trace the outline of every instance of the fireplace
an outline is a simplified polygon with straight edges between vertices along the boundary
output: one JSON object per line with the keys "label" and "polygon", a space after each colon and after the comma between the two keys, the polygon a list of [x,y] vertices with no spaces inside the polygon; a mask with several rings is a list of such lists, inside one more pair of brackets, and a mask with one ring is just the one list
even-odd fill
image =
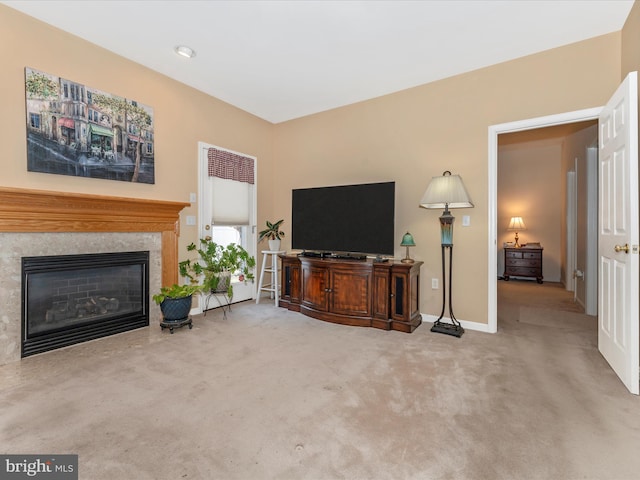
{"label": "fireplace", "polygon": [[149,251],[128,252],[22,257],[22,357],[28,356],[77,343],[131,330],[149,325]]}
{"label": "fireplace", "polygon": [[[22,313],[21,258],[26,257],[140,251],[149,251],[150,275],[150,291],[158,291],[162,285],[170,285],[178,282],[178,245],[180,226],[180,211],[190,203],[150,199],[117,197],[76,193],[47,191],[5,187],[0,188],[0,282],[0,366],[22,359]],[[149,309],[150,324],[161,317],[160,308],[151,302]]]}

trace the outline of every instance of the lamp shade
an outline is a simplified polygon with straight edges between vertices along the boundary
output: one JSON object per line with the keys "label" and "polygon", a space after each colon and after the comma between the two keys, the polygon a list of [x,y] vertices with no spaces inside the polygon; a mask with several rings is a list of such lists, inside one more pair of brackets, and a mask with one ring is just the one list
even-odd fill
{"label": "lamp shade", "polygon": [[526,230],[526,227],[522,217],[517,216],[519,217],[511,217],[510,222],[508,228],[509,231],[519,231]]}
{"label": "lamp shade", "polygon": [[446,208],[469,208],[474,206],[460,176],[458,175],[452,175],[450,171],[445,171],[442,176],[433,177],[428,186],[420,202],[420,207],[429,209]]}
{"label": "lamp shade", "polygon": [[408,231],[403,237],[400,246],[404,246],[408,247],[416,245],[412,236]]}

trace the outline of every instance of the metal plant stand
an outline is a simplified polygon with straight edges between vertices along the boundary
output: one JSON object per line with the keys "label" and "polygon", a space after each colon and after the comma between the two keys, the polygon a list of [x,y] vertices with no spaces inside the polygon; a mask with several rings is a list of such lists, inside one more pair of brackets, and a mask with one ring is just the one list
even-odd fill
{"label": "metal plant stand", "polygon": [[[205,307],[203,311],[206,317],[206,312],[215,308],[209,308],[209,303],[212,297],[215,297],[218,303],[218,306],[222,308],[223,314],[223,318],[226,319],[226,310],[231,311],[231,299],[228,295],[226,286],[224,289],[212,290],[207,296],[205,302]],[[220,298],[222,295],[223,301]]]}
{"label": "metal plant stand", "polygon": [[174,332],[174,328],[184,327],[182,326],[188,325],[190,330],[193,326],[191,317],[185,317],[187,318],[176,320],[169,320],[171,321],[164,320],[160,323],[161,329],[169,328],[171,334],[175,333]]}

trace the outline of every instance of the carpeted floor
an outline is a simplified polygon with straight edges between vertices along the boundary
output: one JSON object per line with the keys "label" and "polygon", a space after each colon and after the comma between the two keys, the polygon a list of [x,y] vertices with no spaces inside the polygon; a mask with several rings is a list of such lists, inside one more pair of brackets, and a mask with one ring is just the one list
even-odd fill
{"label": "carpeted floor", "polygon": [[217,310],[194,319],[194,329],[178,329],[174,334],[152,327],[59,350],[0,367],[0,442],[2,453],[78,453],[80,478],[84,480],[143,479],[506,479],[634,479],[640,477],[640,399],[629,394],[597,351],[595,324],[591,316],[579,323],[573,310],[567,323],[558,313],[549,326],[533,321],[536,308],[543,317],[551,310],[550,298],[572,305],[557,285],[499,281],[499,333],[491,335],[468,330],[461,339],[430,332],[427,323],[411,334],[329,324],[277,308],[267,302],[235,304],[225,321]]}

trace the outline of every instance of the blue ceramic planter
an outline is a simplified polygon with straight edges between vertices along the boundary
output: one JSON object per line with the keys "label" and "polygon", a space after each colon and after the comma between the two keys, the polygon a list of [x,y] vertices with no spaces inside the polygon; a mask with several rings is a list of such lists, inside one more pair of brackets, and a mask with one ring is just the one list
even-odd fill
{"label": "blue ceramic planter", "polygon": [[165,322],[174,322],[186,319],[188,316],[191,308],[192,300],[192,295],[176,299],[167,297],[160,305],[160,308]]}

